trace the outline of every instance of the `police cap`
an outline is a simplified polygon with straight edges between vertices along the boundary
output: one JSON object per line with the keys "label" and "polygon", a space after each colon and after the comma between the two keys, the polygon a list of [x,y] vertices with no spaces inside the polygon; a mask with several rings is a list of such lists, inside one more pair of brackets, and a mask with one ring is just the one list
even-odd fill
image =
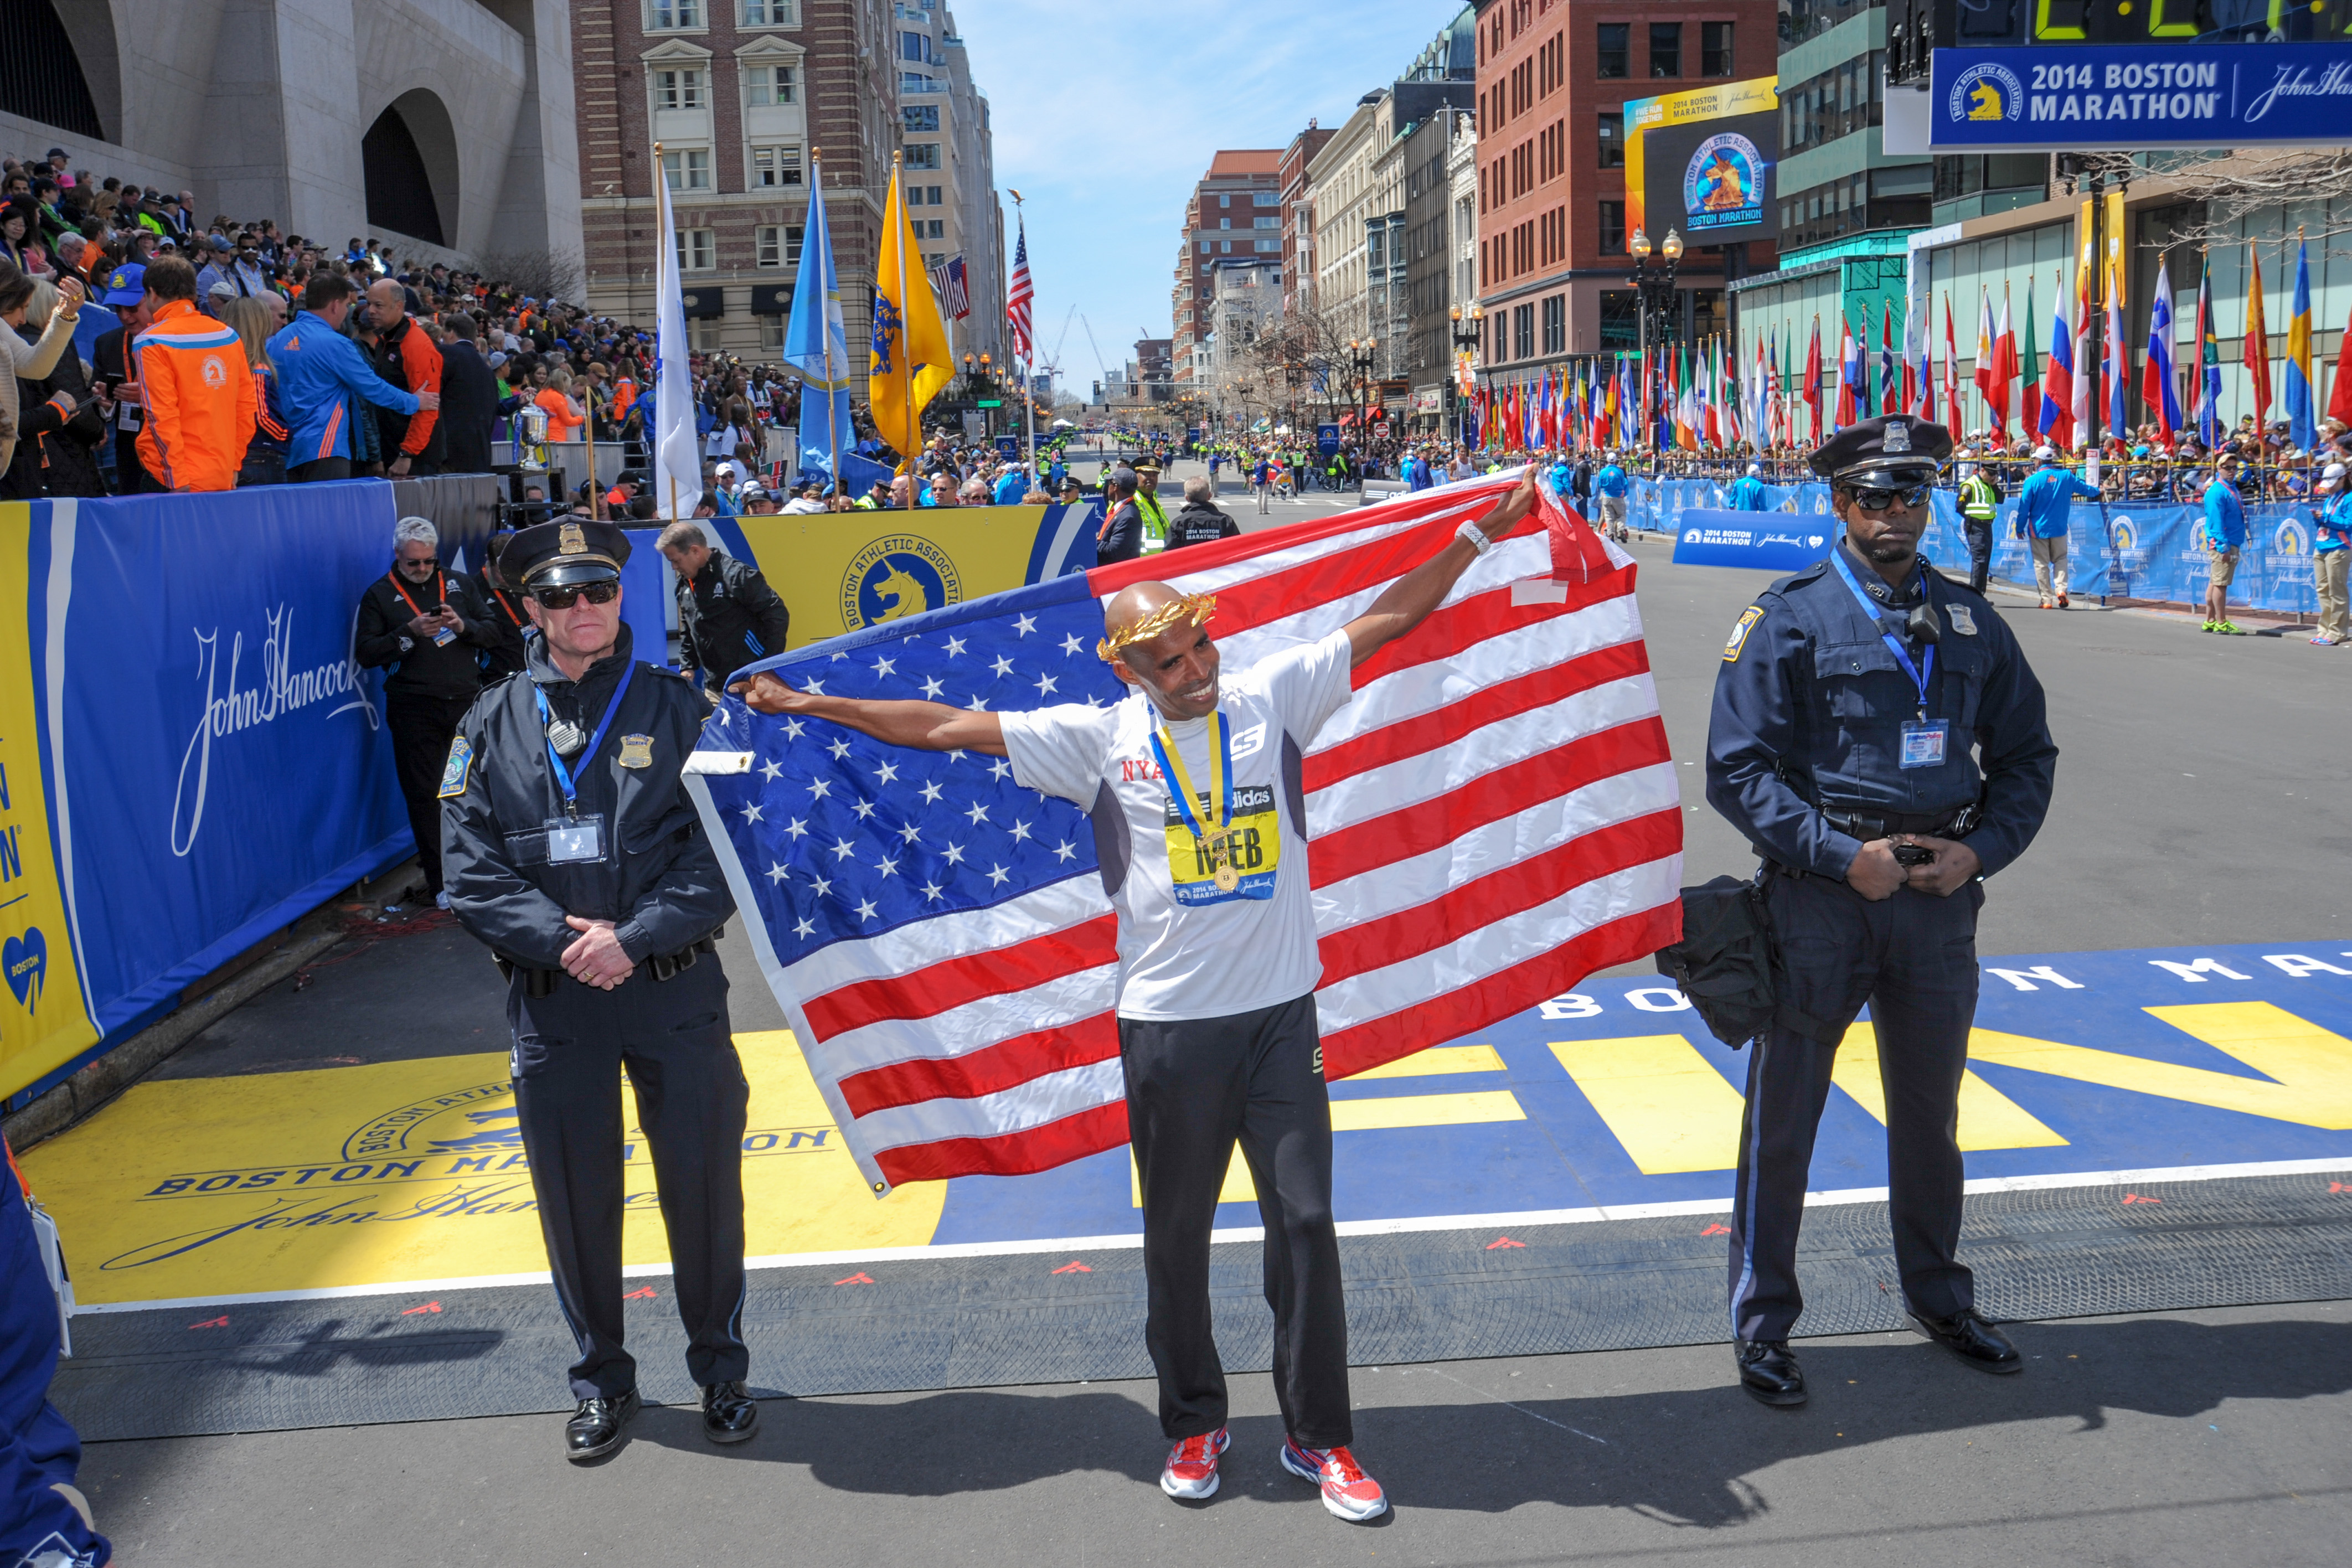
{"label": "police cap", "polygon": [[631,551],[625,531],[608,522],[573,516],[537,524],[517,531],[500,558],[501,573],[528,590],[546,586],[572,586],[616,579]]}
{"label": "police cap", "polygon": [[1892,487],[1931,479],[1953,449],[1952,437],[1944,427],[1906,416],[1896,415],[1865,420],[1842,430],[1816,449],[1808,461],[1817,474],[1843,483]]}

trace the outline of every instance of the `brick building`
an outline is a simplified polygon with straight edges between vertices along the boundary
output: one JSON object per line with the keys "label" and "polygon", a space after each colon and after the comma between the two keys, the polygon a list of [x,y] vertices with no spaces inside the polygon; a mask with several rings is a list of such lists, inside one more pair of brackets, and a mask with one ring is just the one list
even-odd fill
{"label": "brick building", "polygon": [[1281,176],[1282,149],[1219,151],[1185,206],[1183,239],[1174,271],[1171,302],[1174,377],[1179,384],[1207,381],[1213,264],[1220,258],[1259,257],[1277,262],[1283,254]]}
{"label": "brick building", "polygon": [[[990,163],[984,100],[971,85],[951,17],[939,0],[578,0],[572,13],[587,297],[591,309],[650,324],[657,243],[676,246],[688,298],[688,331],[695,347],[772,361],[780,351],[808,207],[810,158],[821,150],[827,218],[852,347],[867,337],[870,288],[894,152],[903,148],[923,204],[909,204],[929,256],[965,255],[973,317],[959,328],[993,330],[1003,318],[1003,250]],[[676,234],[655,233],[655,142],[671,189]],[[960,330],[957,347],[1001,353],[1001,345]]]}
{"label": "brick building", "polygon": [[[1481,367],[1499,383],[1527,378],[1564,358],[1633,348],[1638,330],[1625,231],[1623,103],[1716,79],[1773,76],[1779,49],[1773,0],[1704,0],[1676,7],[1670,21],[1617,0],[1479,0],[1477,6],[1479,289],[1487,324]],[[1682,260],[1676,283],[1685,299],[1679,332],[1687,340],[1721,331],[1727,258],[1738,273],[1773,267],[1774,245],[1754,241],[1742,258],[1727,258],[1722,247],[1693,247]]]}
{"label": "brick building", "polygon": [[1308,196],[1307,165],[1337,132],[1321,127],[1313,118],[1282,153],[1277,171],[1284,283],[1284,314],[1314,308],[1314,207]]}

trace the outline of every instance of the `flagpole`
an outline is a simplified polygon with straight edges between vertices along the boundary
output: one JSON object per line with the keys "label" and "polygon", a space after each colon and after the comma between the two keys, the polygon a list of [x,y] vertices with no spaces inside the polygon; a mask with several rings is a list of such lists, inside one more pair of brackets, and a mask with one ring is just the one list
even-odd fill
{"label": "flagpole", "polygon": [[[1034,328],[1033,324],[1030,351],[1023,357],[1023,382],[1022,386],[1028,465],[1033,487],[1043,491],[1045,487],[1035,457],[1035,412],[1034,405]],[[1024,199],[1019,191],[1007,187],[1015,201],[1017,242],[1025,249],[1025,225],[1023,216]],[[1034,324],[1034,273],[1032,274],[1032,321]]]}
{"label": "flagpole", "polygon": [[[660,432],[657,426],[654,436],[652,450],[655,466],[667,477],[669,494],[668,521],[678,521],[677,475],[674,468],[661,461],[660,446]],[[663,143],[657,140],[653,143],[654,160],[653,174],[656,181],[666,182],[666,171],[662,163]],[[661,363],[658,352],[661,306],[659,279],[659,255],[657,251],[656,271],[656,366]],[[656,244],[666,241],[675,247],[677,241],[674,234],[656,237]],[[661,403],[659,385],[660,376],[656,374],[656,407],[657,416]],[[589,432],[592,449],[593,433],[592,421]]]}

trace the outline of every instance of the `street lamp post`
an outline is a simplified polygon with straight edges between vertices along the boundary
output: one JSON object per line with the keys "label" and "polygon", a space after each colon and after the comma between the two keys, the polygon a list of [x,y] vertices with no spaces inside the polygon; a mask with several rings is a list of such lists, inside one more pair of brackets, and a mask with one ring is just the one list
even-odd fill
{"label": "street lamp post", "polygon": [[[1448,315],[1453,323],[1452,339],[1457,353],[1475,353],[1481,342],[1483,334],[1483,305],[1474,301],[1466,310],[1459,306],[1450,307]],[[1449,399],[1455,403],[1455,438],[1467,442],[1463,435],[1460,382],[1459,375],[1450,375],[1447,384]]]}
{"label": "street lamp post", "polygon": [[[1665,262],[1661,276],[1654,277],[1648,273],[1652,245],[1645,232],[1637,226],[1628,244],[1636,262],[1628,280],[1636,295],[1640,350],[1646,388],[1648,373],[1649,322],[1654,312],[1659,317],[1661,343],[1672,336],[1668,312],[1676,304],[1675,276],[1685,246],[1677,229],[1671,229],[1658,248]],[[1654,438],[1645,401],[1642,416],[1645,445]]]}
{"label": "street lamp post", "polygon": [[1370,388],[1370,374],[1377,356],[1377,339],[1349,340],[1347,345],[1350,364],[1359,390],[1359,442],[1369,442],[1369,402]]}

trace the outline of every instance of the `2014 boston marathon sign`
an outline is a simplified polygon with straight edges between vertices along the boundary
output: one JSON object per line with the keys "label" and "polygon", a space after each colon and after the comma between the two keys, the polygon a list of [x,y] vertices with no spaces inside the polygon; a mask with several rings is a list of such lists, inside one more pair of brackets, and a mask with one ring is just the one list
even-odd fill
{"label": "2014 boston marathon sign", "polygon": [[1935,152],[2235,147],[2268,144],[2322,144],[2352,142],[2352,43],[2285,43],[2259,45],[2095,45],[1935,49],[1928,112]]}

